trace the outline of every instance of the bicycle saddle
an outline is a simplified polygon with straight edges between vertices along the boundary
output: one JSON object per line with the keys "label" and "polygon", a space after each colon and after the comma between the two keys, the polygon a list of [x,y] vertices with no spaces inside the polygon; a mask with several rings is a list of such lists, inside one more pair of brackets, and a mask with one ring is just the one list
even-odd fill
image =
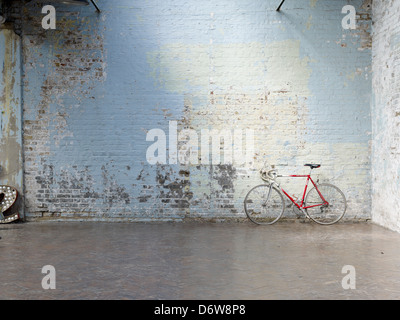
{"label": "bicycle saddle", "polygon": [[306,164],[303,166],[308,166],[312,169],[318,168],[322,165],[318,164]]}

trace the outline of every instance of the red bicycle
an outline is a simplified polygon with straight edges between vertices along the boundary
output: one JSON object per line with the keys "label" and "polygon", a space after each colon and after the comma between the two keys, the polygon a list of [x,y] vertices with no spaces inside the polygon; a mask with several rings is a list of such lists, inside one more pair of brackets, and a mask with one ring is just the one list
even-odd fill
{"label": "red bicycle", "polygon": [[[317,223],[324,225],[329,225],[338,222],[344,215],[346,211],[347,205],[346,199],[342,191],[337,187],[331,184],[325,183],[317,184],[311,177],[312,170],[320,167],[320,164],[304,164],[310,168],[310,173],[307,175],[278,175],[277,171],[272,166],[272,170],[261,169],[261,177],[266,183],[253,187],[247,194],[244,200],[244,208],[247,216],[253,223],[264,225],[269,225],[279,221],[285,210],[284,194],[293,204],[293,208],[296,208],[305,214],[305,216]],[[275,180],[280,177],[289,177],[293,178],[298,177],[306,178],[305,186],[302,198],[298,200],[291,197]],[[312,184],[312,187],[307,194],[308,187],[310,180]]]}

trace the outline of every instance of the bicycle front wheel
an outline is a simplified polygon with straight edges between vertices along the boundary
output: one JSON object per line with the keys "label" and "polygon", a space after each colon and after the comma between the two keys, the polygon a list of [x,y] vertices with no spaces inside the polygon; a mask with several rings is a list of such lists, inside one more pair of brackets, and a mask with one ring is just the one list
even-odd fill
{"label": "bicycle front wheel", "polygon": [[282,195],[277,189],[266,184],[262,184],[264,185],[259,185],[251,189],[246,196],[244,202],[244,208],[247,216],[253,223],[261,225],[270,225],[274,223],[279,220],[283,213],[285,208],[284,200]]}
{"label": "bicycle front wheel", "polygon": [[[317,186],[318,190],[314,187],[309,191],[306,197],[305,202],[305,207],[312,207],[306,209],[308,215],[311,219],[317,223],[325,225],[333,224],[339,221],[344,215],[346,211],[347,206],[346,199],[342,191],[337,187],[333,185],[324,183]],[[325,199],[327,203],[325,205],[323,199]]]}

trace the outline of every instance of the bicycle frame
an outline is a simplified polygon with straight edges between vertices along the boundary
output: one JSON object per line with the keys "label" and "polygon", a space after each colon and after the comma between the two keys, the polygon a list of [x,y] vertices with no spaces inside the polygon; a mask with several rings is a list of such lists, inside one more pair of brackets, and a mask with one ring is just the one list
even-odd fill
{"label": "bicycle frame", "polygon": [[[282,177],[299,178],[297,177],[307,178],[302,198],[301,197],[301,202],[299,205],[296,201],[298,200],[293,199],[279,184],[274,181],[272,184],[275,184],[297,208],[301,210],[305,210],[309,208],[321,206],[326,206],[329,204],[325,199],[319,190],[316,183],[315,183],[311,177],[311,173],[307,175],[277,175],[277,177]],[[318,193],[322,201],[322,203],[309,206],[304,206],[304,202],[309,183],[309,181],[311,181]]]}

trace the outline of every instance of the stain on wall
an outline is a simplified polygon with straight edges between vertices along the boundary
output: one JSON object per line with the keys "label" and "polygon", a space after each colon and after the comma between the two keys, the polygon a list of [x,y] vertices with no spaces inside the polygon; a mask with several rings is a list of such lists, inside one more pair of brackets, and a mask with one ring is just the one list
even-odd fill
{"label": "stain on wall", "polygon": [[[304,0],[286,2],[281,12],[269,1],[183,1],[179,0],[135,2],[124,0],[117,3],[98,0],[103,13],[99,14],[92,7],[76,8],[57,6],[57,29],[45,31],[41,27],[40,5],[22,5],[21,27],[23,50],[24,140],[26,199],[27,218],[32,219],[160,220],[195,218],[212,219],[244,219],[243,200],[248,189],[260,182],[258,171],[265,160],[276,165],[282,173],[307,172],[302,165],[307,162],[323,163],[315,173],[320,180],[328,180],[340,187],[348,197],[349,206],[347,217],[351,219],[370,219],[370,141],[371,123],[369,106],[371,89],[370,8],[361,0],[354,2],[359,16],[360,29],[343,31],[341,9],[348,1],[324,1]],[[200,133],[202,129],[254,129],[255,151],[251,162],[242,165],[228,164],[168,164],[150,165],[146,159],[146,150],[150,145],[145,134],[154,128],[162,129],[168,135],[170,121],[176,121],[179,130],[190,129]],[[288,181],[288,188],[296,193],[296,185]]]}
{"label": "stain on wall", "polygon": [[[24,196],[23,183],[23,165],[22,142],[22,114],[21,79],[21,41],[19,36],[15,34],[13,30],[9,29],[7,26],[0,30],[0,108],[1,112],[0,117],[0,184],[12,186],[16,188],[19,194],[18,200],[22,200]],[[24,207],[18,202],[16,205],[22,219],[24,216]]]}

